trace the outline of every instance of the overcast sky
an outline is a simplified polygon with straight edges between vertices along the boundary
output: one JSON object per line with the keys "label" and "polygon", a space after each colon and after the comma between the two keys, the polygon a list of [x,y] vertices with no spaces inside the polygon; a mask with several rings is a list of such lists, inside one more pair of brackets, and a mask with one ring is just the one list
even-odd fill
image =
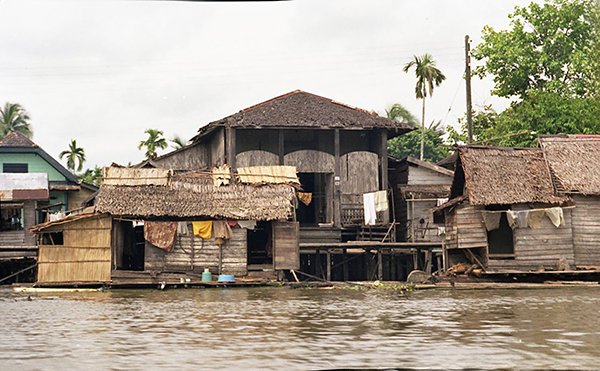
{"label": "overcast sky", "polygon": [[[471,0],[467,1],[418,0],[301,0],[277,2],[206,2],[95,0],[60,1],[0,0],[0,105],[7,101],[20,103],[30,114],[34,133],[33,140],[55,158],[74,138],[85,151],[88,159],[84,166],[136,163],[143,159],[143,152],[136,148],[147,128],[161,129],[168,139],[176,135],[190,139],[201,126],[273,97],[299,89],[382,114],[397,101],[420,117],[421,102],[414,98],[415,76],[402,72],[402,66],[415,55],[430,52],[447,78],[428,101],[426,122],[441,120],[447,125],[453,125],[465,113],[464,54],[464,35],[469,34],[476,46],[484,25],[506,30],[513,7],[527,5],[530,1]],[[473,79],[473,102],[475,107],[490,103],[502,110],[508,103],[490,96],[491,81]]]}

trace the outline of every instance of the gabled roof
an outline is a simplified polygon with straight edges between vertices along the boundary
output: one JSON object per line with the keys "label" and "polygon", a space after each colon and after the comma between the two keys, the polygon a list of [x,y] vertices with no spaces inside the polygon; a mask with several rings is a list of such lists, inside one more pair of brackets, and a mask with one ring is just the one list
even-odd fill
{"label": "gabled roof", "polygon": [[41,157],[54,168],[69,181],[74,183],[79,184],[79,179],[53,158],[39,146],[20,132],[12,132],[0,141],[0,153],[33,153],[37,154]]}
{"label": "gabled roof", "polygon": [[407,124],[388,119],[371,112],[344,104],[333,100],[299,90],[296,90],[247,108],[227,117],[210,123],[199,129],[198,133],[191,141],[196,141],[219,126],[226,126],[236,128],[275,128],[338,129],[366,129],[381,128],[386,129],[391,133],[390,137],[412,130]]}
{"label": "gabled roof", "polygon": [[539,136],[539,143],[550,169],[558,193],[563,194],[571,194],[600,195],[600,135],[558,135],[556,136]]}
{"label": "gabled roof", "polygon": [[433,163],[422,160],[409,156],[407,156],[401,159],[393,158],[395,157],[387,156],[392,160],[398,162],[406,162],[415,166],[419,166],[444,175],[451,177],[455,174],[453,171]]}
{"label": "gabled roof", "polygon": [[37,145],[23,134],[19,132],[15,131],[10,133],[1,140],[0,141],[0,147],[38,147]]}
{"label": "gabled roof", "polygon": [[459,147],[459,162],[452,187],[451,199],[463,195],[463,187],[466,187],[466,195],[471,205],[490,205],[494,204],[505,205],[524,203],[537,203],[558,204],[568,200],[564,197],[556,196],[554,190],[549,171],[540,148],[521,148],[472,146]]}

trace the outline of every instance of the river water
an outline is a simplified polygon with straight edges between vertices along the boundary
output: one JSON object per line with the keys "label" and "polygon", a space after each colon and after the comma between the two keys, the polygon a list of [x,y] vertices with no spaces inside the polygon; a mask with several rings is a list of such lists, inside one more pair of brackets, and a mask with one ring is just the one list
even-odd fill
{"label": "river water", "polygon": [[600,287],[523,290],[424,290],[404,294],[391,290],[257,288],[153,290],[116,290],[104,292],[33,294],[14,293],[10,288],[0,288],[0,370],[317,370],[351,368],[382,369],[433,368],[438,369],[497,368],[540,369],[600,369]]}

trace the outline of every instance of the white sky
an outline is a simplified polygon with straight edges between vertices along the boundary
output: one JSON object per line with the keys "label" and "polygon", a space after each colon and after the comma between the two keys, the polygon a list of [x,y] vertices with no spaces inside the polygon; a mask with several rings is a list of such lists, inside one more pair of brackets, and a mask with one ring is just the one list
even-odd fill
{"label": "white sky", "polygon": [[[441,120],[447,125],[453,125],[465,113],[464,56],[464,35],[469,34],[477,46],[484,24],[499,29],[508,29],[508,15],[516,6],[526,6],[530,1],[458,0],[301,0],[278,2],[196,2],[125,0],[76,0],[66,1],[0,0],[0,105],[7,101],[20,103],[30,114],[34,135],[33,140],[58,160],[59,152],[66,149],[72,137],[86,151],[87,160],[83,167],[142,161],[144,153],[136,148],[147,128],[161,129],[168,139],[177,134],[186,139],[193,137],[199,127],[255,104],[296,89],[300,89],[358,107],[382,113],[397,101],[420,117],[421,101],[414,98],[415,74],[405,74],[400,69],[415,55],[430,52],[447,78],[427,103],[426,122]],[[474,107],[492,103],[498,109],[503,109],[508,103],[490,95],[491,81],[474,78],[472,86]]]}

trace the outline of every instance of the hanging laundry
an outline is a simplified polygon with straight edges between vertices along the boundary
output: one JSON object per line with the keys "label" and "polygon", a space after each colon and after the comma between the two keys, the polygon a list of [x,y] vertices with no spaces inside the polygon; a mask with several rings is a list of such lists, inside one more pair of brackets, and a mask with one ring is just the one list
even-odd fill
{"label": "hanging laundry", "polygon": [[229,224],[230,228],[234,228],[239,227],[238,221],[234,220],[230,220],[226,222]]}
{"label": "hanging laundry", "polygon": [[297,192],[298,194],[298,199],[307,206],[310,205],[310,204],[312,200],[312,193],[308,192]]}
{"label": "hanging laundry", "polygon": [[188,227],[187,222],[181,221],[177,223],[177,234],[180,236],[185,236],[189,235],[189,231]]}
{"label": "hanging laundry", "polygon": [[387,191],[383,190],[382,191],[378,191],[374,193],[375,211],[377,212],[389,210],[388,209]]}
{"label": "hanging laundry", "polygon": [[227,221],[221,220],[217,220],[213,222],[214,236],[216,244],[222,244],[227,241],[231,239],[233,235],[232,231]]}
{"label": "hanging laundry", "polygon": [[560,207],[555,207],[551,208],[545,209],[545,213],[549,218],[554,226],[558,228],[559,227],[564,224],[564,218],[563,209]]}
{"label": "hanging laundry", "polygon": [[196,235],[204,239],[209,239],[211,238],[212,228],[212,221],[194,221],[193,223],[192,221],[193,231],[194,235]]}
{"label": "hanging laundry", "polygon": [[448,202],[449,198],[438,198],[436,202],[436,206],[440,206],[447,202]]}
{"label": "hanging laundry", "polygon": [[527,228],[528,226],[529,210],[523,210],[519,211],[507,210],[507,220],[509,225],[512,229],[519,228]]}
{"label": "hanging laundry", "polygon": [[144,224],[144,237],[146,241],[155,246],[170,252],[173,250],[177,230],[178,222],[158,222],[146,221]]}
{"label": "hanging laundry", "polygon": [[364,215],[365,225],[376,225],[376,220],[375,197],[375,193],[365,193],[363,195],[364,211]]}
{"label": "hanging laundry", "polygon": [[487,232],[488,231],[499,229],[502,212],[494,211],[481,211],[482,215],[486,228]]}
{"label": "hanging laundry", "polygon": [[528,223],[530,228],[534,229],[538,229],[542,228],[542,220],[545,214],[545,209],[535,209],[533,210],[529,210],[529,215],[528,219],[529,223]]}
{"label": "hanging laundry", "polygon": [[254,230],[256,225],[256,220],[239,220],[238,223],[241,228],[245,228],[247,229]]}

